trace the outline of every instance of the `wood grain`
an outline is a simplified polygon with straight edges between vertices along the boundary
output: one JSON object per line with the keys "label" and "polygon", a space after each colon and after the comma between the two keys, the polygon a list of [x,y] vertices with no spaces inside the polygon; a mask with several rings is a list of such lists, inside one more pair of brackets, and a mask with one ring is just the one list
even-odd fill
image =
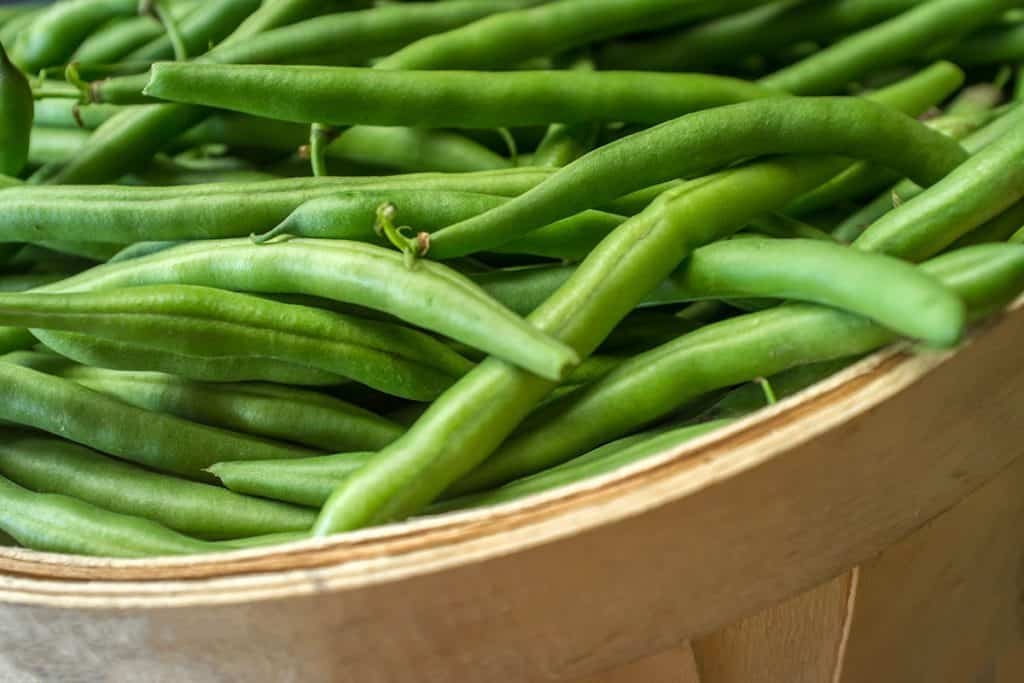
{"label": "wood grain", "polygon": [[1024,331],[1024,312],[1017,308],[955,353],[911,357],[889,350],[839,377],[715,436],[607,477],[505,507],[400,525],[276,549],[187,560],[99,561],[3,550],[0,559],[0,680],[106,680],[113,661],[138,672],[144,661],[148,680],[335,680],[362,683],[572,681],[639,661],[773,607],[865,562],[970,495],[1024,455],[1020,396],[1024,395],[1024,368],[1017,358]]}
{"label": "wood grain", "polygon": [[851,572],[763,612],[696,641],[693,647],[702,683],[832,683],[832,678],[839,665],[852,600],[855,574]]}
{"label": "wood grain", "polygon": [[1024,460],[1020,461],[960,504],[861,567],[854,611],[842,674],[836,683],[874,683],[882,670],[890,683],[919,683],[923,681],[974,682],[1016,638],[1018,596],[1024,595],[1024,534],[1020,533],[1024,514]]}

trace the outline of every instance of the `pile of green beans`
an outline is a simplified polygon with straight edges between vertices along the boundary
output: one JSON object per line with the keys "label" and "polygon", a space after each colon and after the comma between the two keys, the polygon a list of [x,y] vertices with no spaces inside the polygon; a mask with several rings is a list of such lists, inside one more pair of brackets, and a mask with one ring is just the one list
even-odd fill
{"label": "pile of green beans", "polygon": [[980,324],[1016,302],[1024,287],[1024,86],[1007,68],[1024,56],[1017,0],[448,0],[376,3],[362,0],[69,0],[0,8],[0,447],[0,536],[39,551],[126,558],[236,551],[517,501],[620,471],[723,430],[893,343],[914,354],[954,349]]}

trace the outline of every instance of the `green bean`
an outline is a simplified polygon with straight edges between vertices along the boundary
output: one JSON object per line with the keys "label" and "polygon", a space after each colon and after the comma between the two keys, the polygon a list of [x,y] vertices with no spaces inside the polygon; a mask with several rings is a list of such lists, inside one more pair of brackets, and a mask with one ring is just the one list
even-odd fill
{"label": "green bean", "polygon": [[1008,241],[1024,224],[1024,202],[1018,202],[1003,212],[959,238],[950,248],[956,249],[979,244]]}
{"label": "green bean", "polygon": [[[113,64],[120,61],[128,54],[137,48],[163,35],[164,29],[153,17],[146,15],[126,19],[122,19],[109,24],[93,32],[76,49],[70,59],[84,64]],[[179,18],[196,6],[191,3],[176,3],[171,6],[171,10]]]}
{"label": "green bean", "polygon": [[1024,107],[1007,114],[1010,131],[967,161],[937,184],[884,216],[869,227],[854,243],[857,248],[890,254],[917,262],[935,254],[986,221],[998,215],[1024,197]]}
{"label": "green bean", "polygon": [[82,41],[95,30],[111,19],[134,16],[138,8],[138,0],[69,0],[49,6],[26,28],[18,36],[12,52],[13,61],[25,72],[34,73],[43,68],[65,63]]}
{"label": "green bean", "polygon": [[120,245],[103,242],[54,241],[44,240],[36,243],[40,246],[55,252],[66,255],[75,256],[92,261],[101,262],[106,261],[120,250]]}
{"label": "green bean", "polygon": [[[899,173],[878,168],[868,163],[858,162],[824,185],[793,203],[786,211],[791,214],[801,216],[831,207],[846,201],[859,199],[872,194],[900,180]],[[991,111],[983,110],[969,114],[949,115],[926,121],[925,124],[955,140],[960,141],[992,121],[996,117]]]}
{"label": "green bean", "polygon": [[11,275],[0,275],[0,292],[21,292],[55,282],[68,276],[66,273],[27,273],[29,274]]}
{"label": "green bean", "polygon": [[[243,20],[254,12],[261,4],[260,0],[207,0],[186,16],[182,18],[180,28],[186,53],[191,57],[203,54],[213,45],[224,39]],[[173,58],[175,53],[172,47],[170,35],[162,35],[123,56],[120,60],[128,62],[150,62]]]}
{"label": "green bean", "polygon": [[637,0],[627,3],[614,0],[558,0],[537,7],[501,13],[443,33],[426,37],[396,52],[378,63],[381,69],[487,69],[511,67],[529,58],[549,55],[619,35],[667,26],[724,14],[758,4],[757,0],[721,0],[712,4],[695,0]]}
{"label": "green bean", "polygon": [[331,10],[344,10],[358,8],[366,3],[362,0],[331,0],[327,2],[320,0],[264,0],[259,9],[250,15],[225,39],[224,44],[228,44],[246,41],[261,33],[280,27],[289,25]]}
{"label": "green bean", "polygon": [[922,0],[835,0],[808,2],[801,0],[782,0],[658,36],[643,36],[643,40],[614,42],[604,46],[598,53],[599,64],[603,69],[624,67],[648,70],[669,70],[708,69],[734,64],[752,55],[769,55],[806,40],[827,40],[871,26],[922,3]]}
{"label": "green bean", "polygon": [[731,419],[722,419],[699,424],[682,426],[668,431],[660,430],[624,438],[606,445],[546,471],[513,481],[496,489],[438,502],[427,508],[426,513],[433,514],[498,505],[606,474],[656,455],[668,453],[684,444],[730,425],[735,421]]}
{"label": "green bean", "polygon": [[31,89],[25,77],[17,67],[12,64],[2,44],[0,44],[0,175],[17,176],[25,166],[28,156],[34,113],[34,101]]}
{"label": "green bean", "polygon": [[[506,168],[511,165],[508,161],[475,141],[451,132],[416,128],[400,128],[360,126],[328,145],[325,150],[326,157],[405,171],[469,172]],[[221,143],[240,148],[253,147],[293,151],[308,142],[308,126],[239,115],[221,114],[212,116],[182,137],[184,143]]]}
{"label": "green bean", "polygon": [[1024,57],[1024,26],[1018,24],[1009,26],[994,26],[969,36],[958,42],[946,53],[950,59],[965,66],[979,66],[1020,62]]}
{"label": "green bean", "polygon": [[1024,243],[1024,227],[1015,233],[1010,237],[1009,242],[1017,244]]}
{"label": "green bean", "polygon": [[410,270],[397,252],[370,245],[338,240],[314,240],[295,239],[256,246],[248,240],[211,241],[175,248],[146,257],[97,268],[55,286],[46,291],[81,291],[153,284],[196,284],[256,292],[309,294],[382,311],[503,358],[543,376],[560,379],[577,363],[574,353],[566,346],[551,339],[497,303],[466,278],[438,263],[421,263]]}
{"label": "green bean", "polygon": [[46,4],[42,2],[19,2],[8,5],[0,6],[0,28],[18,17],[36,12]]}
{"label": "green bean", "polygon": [[[757,298],[778,298],[817,303],[859,314],[905,336],[926,341],[936,346],[949,346],[957,343],[963,332],[965,313],[961,302],[933,279],[911,266],[895,259],[859,253],[836,244],[817,240],[797,239],[780,240],[751,237],[720,242],[696,249],[683,268],[672,275],[647,298],[650,304],[678,303],[704,299]],[[549,295],[571,276],[572,268],[565,268],[562,273],[541,274]]]}
{"label": "green bean", "polygon": [[207,469],[221,481],[225,487],[238,493],[320,508],[339,483],[371,459],[373,452],[355,452],[341,454],[289,460],[265,461],[260,466],[255,463],[225,462],[215,464]]}
{"label": "green bean", "polygon": [[931,0],[886,21],[861,31],[794,64],[763,78],[759,82],[767,87],[802,95],[835,93],[856,80],[886,67],[897,65],[917,57],[937,45],[955,41],[987,23],[1019,3],[1015,0]]}
{"label": "green bean", "polygon": [[[441,3],[406,3],[320,16],[276,29],[240,42],[226,42],[196,61],[237,64],[319,63],[326,59],[329,63],[343,65],[359,65],[374,57],[386,55],[420,38],[453,28],[499,12],[532,6],[546,0],[454,0]],[[137,98],[148,80],[144,73],[134,77],[118,78],[93,84],[92,89],[94,98],[101,101]]]}
{"label": "green bean", "polygon": [[30,9],[9,20],[0,27],[0,43],[7,46],[13,46],[19,36],[29,28],[35,21],[48,7],[44,6]]}
{"label": "green bean", "polygon": [[[849,366],[862,356],[852,356],[798,366],[771,376],[767,380],[779,402],[833,375]],[[699,420],[739,418],[768,406],[763,388],[757,381],[747,383],[729,392],[707,410],[701,413]]]}
{"label": "green bean", "polygon": [[[904,203],[923,192],[923,188],[909,179],[905,179],[869,203],[861,209],[846,217],[836,228],[833,233],[838,239],[851,242],[858,238],[866,228],[897,205]],[[963,146],[970,154],[976,154],[1012,130],[1015,120],[1004,113],[993,122],[963,139]]]}
{"label": "green bean", "polygon": [[305,446],[332,452],[378,449],[398,438],[403,430],[400,426],[354,405],[320,393],[285,386],[251,383],[238,384],[200,383],[160,373],[120,372],[74,365],[59,374],[86,387],[148,410],[168,413],[204,424],[279,440],[295,442]]}
{"label": "green bean", "polygon": [[[718,322],[649,352],[634,357],[600,381],[547,406],[527,419],[517,436],[509,440],[483,464],[447,492],[454,496],[490,488],[554,465],[651,422],[707,392],[782,371],[800,365],[866,353],[896,340],[895,335],[865,318],[814,304],[791,304]],[[923,266],[925,272],[938,278],[976,310],[1004,305],[1024,288],[1024,248],[1013,245],[986,245],[961,252],[954,252]]]}
{"label": "green bean", "polygon": [[541,226],[592,207],[622,194],[676,177],[699,174],[751,156],[786,153],[836,153],[862,158],[889,167],[903,167],[929,184],[941,179],[968,156],[955,141],[883,105],[856,98],[780,98],[748,102],[687,115],[606,145],[559,170],[534,189],[497,208],[439,231],[431,236],[431,251],[436,259],[461,256],[502,244]]}
{"label": "green bean", "polygon": [[73,239],[87,233],[97,239],[127,244],[139,241],[196,239],[266,232],[285,219],[298,207],[309,200],[350,191],[375,191],[415,189],[422,192],[435,190],[513,196],[535,185],[550,173],[543,169],[509,169],[500,171],[466,174],[416,174],[378,178],[306,178],[250,183],[226,183],[205,185],[194,188],[56,187],[19,186],[0,191],[0,240],[29,239]]}
{"label": "green bean", "polygon": [[203,469],[215,462],[227,460],[287,458],[309,456],[314,452],[300,447],[276,443],[190,422],[176,417],[142,410],[85,388],[74,382],[8,363],[0,363],[0,384],[4,387],[6,399],[0,406],[0,419],[51,433],[111,455],[159,470],[194,478],[204,478]]}
{"label": "green bean", "polygon": [[[282,234],[313,238],[347,239],[383,243],[374,231],[373,215],[376,207],[389,201],[399,208],[404,221],[416,226],[419,231],[430,232],[497,207],[508,199],[492,195],[438,190],[399,190],[359,190],[318,198],[302,204],[275,228],[257,239],[263,241]],[[578,215],[558,222],[497,248],[499,252],[529,254],[578,261],[605,236],[625,219],[621,216],[598,211],[587,211]]]}
{"label": "green bean", "polygon": [[45,98],[35,100],[35,125],[46,127],[75,128],[83,128],[87,130],[93,130],[117,113],[126,108],[113,105],[102,105],[98,104],[82,106],[78,105],[77,101],[63,98]]}
{"label": "green bean", "polygon": [[37,329],[26,343],[11,331],[22,332],[17,328],[0,328],[0,340],[9,340],[0,344],[0,349],[6,352],[24,350],[31,347],[37,340],[56,353],[82,364],[116,370],[161,372],[209,382],[239,382],[253,379],[290,385],[307,386],[333,386],[342,384],[347,380],[339,375],[314,368],[266,357],[254,357],[243,349],[235,355],[208,356],[163,350],[147,344],[139,344],[69,332],[50,331]]}
{"label": "green bean", "polygon": [[36,126],[32,130],[27,157],[28,162],[35,165],[66,160],[85,144],[89,137],[89,132],[67,128],[49,128]]}
{"label": "green bean", "polygon": [[[694,187],[669,189],[639,215],[623,223],[588,256],[571,280],[529,317],[532,323],[570,345],[586,358],[630,311],[695,249],[735,232],[756,216],[777,209],[828,178],[846,163],[840,159],[796,158],[760,162],[723,171]],[[416,514],[453,483],[483,462],[556,385],[489,357],[438,399],[401,439],[383,449],[332,493],[312,531],[318,536]],[[948,93],[950,75],[956,81],[955,71],[941,66],[874,96],[886,104],[912,111],[929,106],[928,99]]]}
{"label": "green bean", "polygon": [[482,72],[464,71],[423,72],[341,67],[208,64],[170,62],[154,64],[143,94],[160,99],[226,109],[286,121],[339,125],[356,124],[434,127],[489,128],[602,121],[660,123],[686,113],[779,94],[741,80],[711,75],[631,72],[525,71]]}
{"label": "green bean", "polygon": [[780,213],[773,213],[755,219],[748,228],[749,232],[780,238],[795,238],[810,239],[829,242],[838,241],[831,234],[805,222]]}
{"label": "green bean", "polygon": [[71,554],[129,558],[168,555],[183,555],[216,551],[225,547],[216,543],[195,539],[143,518],[114,512],[64,495],[35,493],[16,485],[6,478],[0,477],[0,529],[16,539],[19,544],[38,550]]}
{"label": "green bean", "polygon": [[[242,348],[250,357],[269,358],[350,378],[387,393],[416,400],[430,400],[472,367],[471,363],[427,335],[401,327],[307,307],[279,303],[247,295],[207,288],[183,285],[159,285],[97,292],[0,294],[0,322],[23,327],[70,331],[182,354],[205,357],[236,356]],[[248,380],[268,379],[263,376],[243,377]]]}
{"label": "green bean", "polygon": [[189,481],[149,471],[134,465],[113,459],[69,442],[47,436],[5,431],[0,446],[0,475],[21,486],[40,493],[58,493],[93,504],[111,511],[152,520],[177,531],[204,539],[227,539],[290,531],[302,531],[311,527],[316,514],[311,510],[237,494],[212,485]]}

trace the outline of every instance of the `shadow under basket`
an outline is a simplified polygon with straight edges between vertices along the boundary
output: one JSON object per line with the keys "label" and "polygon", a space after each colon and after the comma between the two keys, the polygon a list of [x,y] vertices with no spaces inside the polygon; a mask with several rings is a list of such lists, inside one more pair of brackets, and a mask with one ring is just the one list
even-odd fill
{"label": "shadow under basket", "polygon": [[911,355],[896,347],[880,352],[827,381],[717,433],[600,478],[495,508],[471,511],[258,550],[159,560],[105,560],[0,548],[0,679],[82,681],[351,681],[355,683],[573,681],[662,683],[1020,683],[1024,590],[1024,301],[1019,301],[954,352]]}

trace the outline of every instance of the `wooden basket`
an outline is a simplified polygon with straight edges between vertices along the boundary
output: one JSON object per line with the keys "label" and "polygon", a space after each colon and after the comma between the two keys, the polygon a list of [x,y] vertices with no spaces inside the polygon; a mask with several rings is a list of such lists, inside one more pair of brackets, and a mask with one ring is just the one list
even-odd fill
{"label": "wooden basket", "polygon": [[811,390],[700,441],[593,481],[497,508],[462,513],[275,548],[180,559],[122,561],[75,558],[11,549],[0,551],[0,681],[278,681],[427,682],[602,681],[734,683],[1020,683],[1024,678],[1010,657],[998,665],[996,657],[1022,636],[1024,564],[1024,306],[1018,305],[953,354],[908,355],[895,348],[881,352]]}

